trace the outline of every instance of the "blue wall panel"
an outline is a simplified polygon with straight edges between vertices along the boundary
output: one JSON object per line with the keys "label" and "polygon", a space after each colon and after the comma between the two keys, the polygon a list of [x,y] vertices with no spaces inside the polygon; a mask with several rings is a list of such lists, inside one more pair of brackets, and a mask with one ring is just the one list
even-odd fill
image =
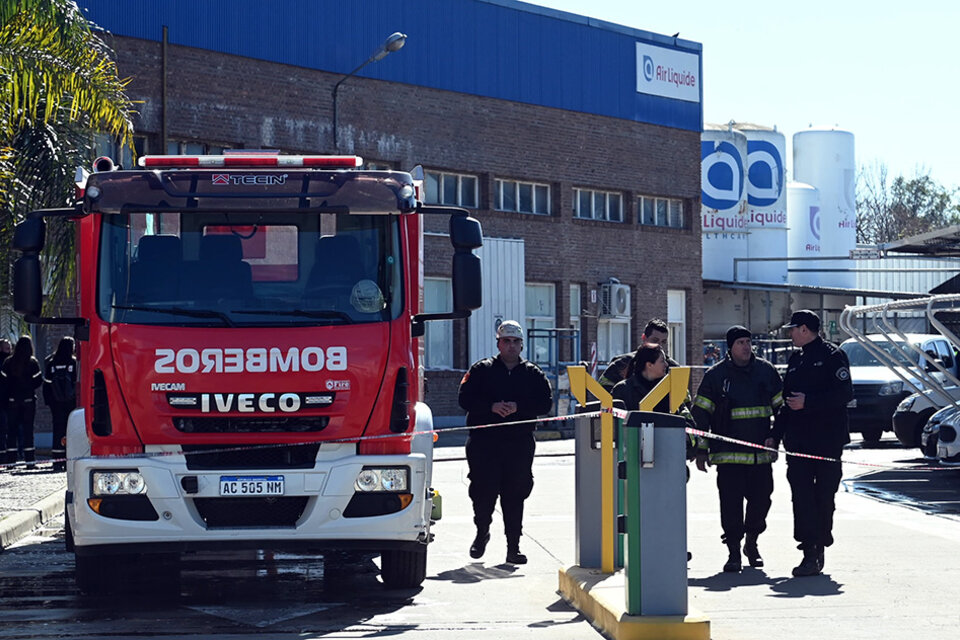
{"label": "blue wall panel", "polygon": [[409,35],[404,49],[362,69],[361,76],[699,131],[702,127],[702,104],[636,93],[635,43],[640,41],[700,55],[701,45],[509,0],[285,0],[276,3],[259,0],[140,0],[131,3],[112,0],[77,0],[92,21],[117,35],[160,41],[163,25],[167,25],[170,43],[338,73],[348,73],[371,55],[389,34],[399,30]]}

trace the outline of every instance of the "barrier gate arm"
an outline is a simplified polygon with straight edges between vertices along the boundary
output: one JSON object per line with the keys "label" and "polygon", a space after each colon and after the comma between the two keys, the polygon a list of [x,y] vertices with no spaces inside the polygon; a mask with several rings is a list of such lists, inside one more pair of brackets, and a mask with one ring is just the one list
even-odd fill
{"label": "barrier gate arm", "polygon": [[581,405],[586,405],[588,391],[601,402],[602,412],[601,419],[601,572],[610,574],[614,573],[614,542],[615,538],[614,525],[615,520],[613,503],[614,475],[613,418],[613,397],[602,385],[586,373],[586,368],[582,366],[568,366],[567,370],[571,392]]}

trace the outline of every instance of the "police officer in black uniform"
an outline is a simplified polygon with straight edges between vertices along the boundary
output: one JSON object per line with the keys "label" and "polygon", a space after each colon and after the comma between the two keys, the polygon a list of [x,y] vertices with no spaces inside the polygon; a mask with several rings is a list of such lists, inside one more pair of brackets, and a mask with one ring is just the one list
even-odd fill
{"label": "police officer in black uniform", "polygon": [[787,478],[791,486],[794,517],[794,536],[803,552],[803,560],[793,571],[794,576],[818,575],[824,567],[824,548],[833,544],[832,531],[835,495],[842,476],[840,459],[844,445],[850,442],[846,406],[853,396],[847,355],[835,345],[824,341],[819,335],[820,318],[809,309],[794,312],[787,327],[794,345],[801,349],[789,358],[783,386],[784,403],[775,419],[774,439],[778,444],[782,438],[786,451],[825,457],[830,461],[788,455]]}
{"label": "police officer in black uniform", "polygon": [[531,492],[533,485],[532,467],[535,445],[533,434],[537,417],[547,414],[552,407],[552,391],[548,380],[540,368],[519,356],[523,346],[523,329],[517,322],[508,319],[499,326],[496,333],[499,355],[477,361],[463,377],[459,390],[459,404],[467,413],[467,425],[474,426],[509,422],[521,424],[471,430],[466,446],[470,483],[469,494],[473,503],[476,536],[470,548],[470,556],[475,559],[482,557],[490,537],[489,529],[496,502],[500,499],[508,550],[506,561],[513,564],[524,564],[528,559],[519,551],[524,502]]}

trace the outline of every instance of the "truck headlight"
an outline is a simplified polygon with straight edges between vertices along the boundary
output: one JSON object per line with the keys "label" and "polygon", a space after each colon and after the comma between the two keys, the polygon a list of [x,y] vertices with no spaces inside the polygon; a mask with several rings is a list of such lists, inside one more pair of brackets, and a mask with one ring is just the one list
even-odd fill
{"label": "truck headlight", "polygon": [[93,471],[92,476],[92,495],[96,496],[115,495],[137,495],[146,494],[147,488],[143,476],[137,470],[128,470],[126,471]]}
{"label": "truck headlight", "polygon": [[405,467],[389,467],[381,468],[369,467],[361,470],[357,477],[355,484],[355,490],[365,492],[381,491],[386,492],[403,492],[408,490],[409,483],[408,479],[409,469]]}
{"label": "truck headlight", "polygon": [[885,396],[896,395],[902,392],[903,386],[903,381],[897,381],[895,382],[890,382],[881,386],[879,390],[879,396]]}

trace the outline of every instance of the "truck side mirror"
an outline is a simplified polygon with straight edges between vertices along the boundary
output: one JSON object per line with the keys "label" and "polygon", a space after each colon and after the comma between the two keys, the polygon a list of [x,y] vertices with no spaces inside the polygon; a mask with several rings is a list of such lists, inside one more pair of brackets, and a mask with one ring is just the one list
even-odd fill
{"label": "truck side mirror", "polygon": [[14,264],[14,281],[13,286],[14,310],[27,318],[37,317],[41,314],[42,300],[42,279],[39,255],[34,252],[23,254]]}
{"label": "truck side mirror", "polygon": [[477,219],[463,215],[453,215],[450,219],[450,234],[451,242],[455,250],[472,250],[482,247],[482,231],[480,223]]}
{"label": "truck side mirror", "polygon": [[471,252],[462,252],[458,251],[453,258],[452,282],[453,294],[453,307],[455,311],[471,310],[478,309],[482,304],[482,280],[481,259]]}
{"label": "truck side mirror", "polygon": [[45,241],[45,221],[40,217],[29,217],[16,225],[14,233],[12,248],[24,253],[38,253],[43,249]]}
{"label": "truck side mirror", "polygon": [[467,215],[453,215],[450,219],[450,238],[455,251],[453,258],[452,271],[453,307],[455,311],[469,311],[479,308],[482,304],[482,278],[481,259],[473,254],[473,250],[482,246],[482,229],[479,221]]}

